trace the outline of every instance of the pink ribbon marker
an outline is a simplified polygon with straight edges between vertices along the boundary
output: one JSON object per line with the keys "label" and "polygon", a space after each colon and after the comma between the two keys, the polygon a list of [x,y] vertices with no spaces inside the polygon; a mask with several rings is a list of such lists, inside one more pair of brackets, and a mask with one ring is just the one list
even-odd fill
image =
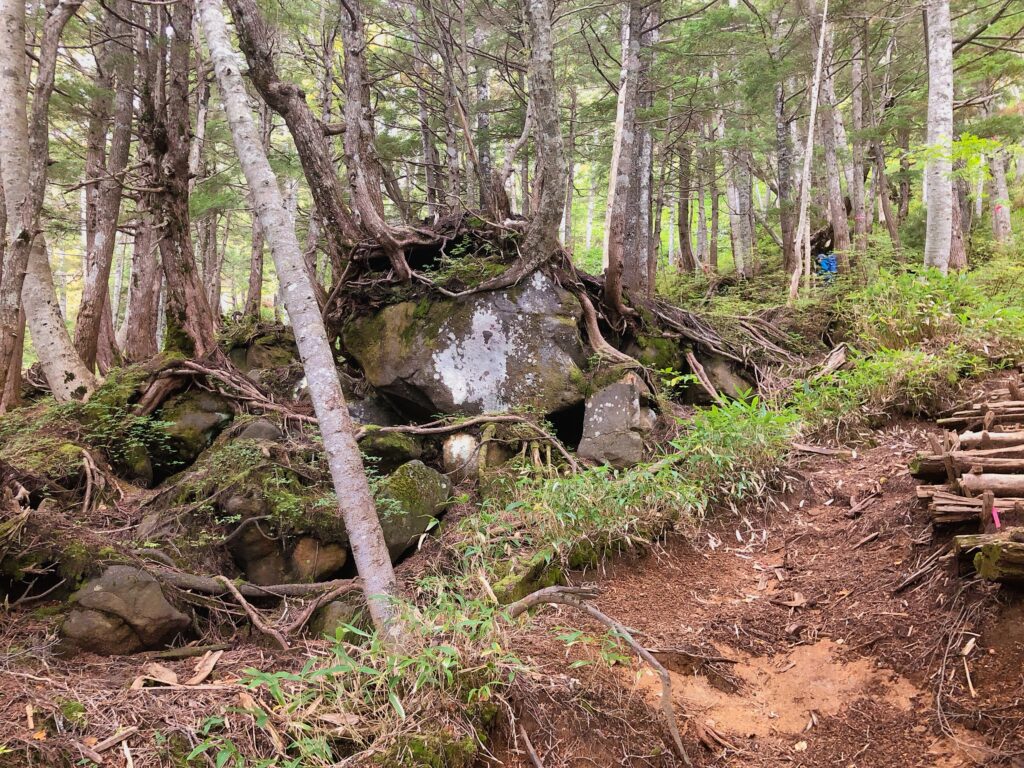
{"label": "pink ribbon marker", "polygon": [[998,531],[1001,527],[1001,524],[999,515],[999,511],[997,507],[993,506],[992,512],[992,516],[995,527]]}

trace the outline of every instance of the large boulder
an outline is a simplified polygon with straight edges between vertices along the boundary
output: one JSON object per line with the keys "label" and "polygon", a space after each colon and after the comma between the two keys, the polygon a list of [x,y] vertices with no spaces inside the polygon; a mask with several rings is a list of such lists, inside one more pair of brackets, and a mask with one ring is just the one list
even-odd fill
{"label": "large boulder", "polygon": [[130,566],[110,566],[98,577],[87,582],[71,599],[75,606],[64,621],[61,630],[66,641],[73,646],[102,655],[123,655],[160,647],[189,626],[191,620],[167,601],[158,582],[146,572]]}
{"label": "large boulder", "polygon": [[581,402],[581,368],[587,356],[577,327],[582,311],[577,299],[538,271],[513,288],[476,294],[458,299],[409,301],[389,306],[375,314],[348,322],[343,331],[344,346],[360,365],[371,385],[395,402],[425,415],[461,413],[470,415],[527,408],[549,413]]}
{"label": "large boulder", "polygon": [[650,393],[645,383],[635,373],[629,373],[621,379],[594,392],[586,401],[582,438],[577,453],[582,458],[620,468],[634,465],[642,460],[644,448],[644,435],[654,427],[655,415],[649,404]]}
{"label": "large boulder", "polygon": [[444,475],[418,461],[412,461],[403,465],[381,482],[378,494],[378,512],[384,535],[392,560],[398,560],[420,536],[428,531],[449,500],[452,485]]}

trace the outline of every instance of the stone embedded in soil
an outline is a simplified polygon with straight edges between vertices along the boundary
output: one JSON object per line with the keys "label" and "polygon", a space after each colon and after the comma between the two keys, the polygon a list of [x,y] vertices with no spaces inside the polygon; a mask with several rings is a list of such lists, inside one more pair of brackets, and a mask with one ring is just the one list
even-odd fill
{"label": "stone embedded in soil", "polygon": [[345,565],[348,556],[347,549],[339,544],[334,543],[324,544],[312,537],[306,536],[299,538],[292,549],[291,556],[292,572],[297,582],[312,582],[319,581],[338,571]]}
{"label": "stone embedded in soil", "polygon": [[377,313],[348,322],[343,333],[345,348],[361,366],[370,384],[390,398],[406,403],[424,415],[460,413],[470,415],[531,407],[546,414],[581,402],[580,385],[586,352],[577,327],[582,311],[577,299],[538,271],[513,288],[476,294],[459,299],[409,301],[388,306]]}
{"label": "stone embedded in soil", "polygon": [[130,566],[110,566],[98,577],[87,582],[71,599],[74,606],[61,627],[61,632],[67,643],[75,647],[103,655],[123,655],[160,647],[189,626],[191,620],[167,601],[158,582],[146,572]]}
{"label": "stone embedded in soil", "polygon": [[620,380],[601,388],[587,399],[584,418],[583,435],[577,453],[582,458],[620,468],[631,466],[641,461],[644,454],[644,436],[653,428],[654,412],[644,403],[650,394],[643,381],[635,374],[629,373]]}
{"label": "stone embedded in soil", "polygon": [[444,475],[418,461],[412,461],[403,465],[381,482],[378,497],[378,513],[387,546],[393,560],[399,559],[419,538],[431,528],[450,498],[451,484]]}
{"label": "stone embedded in soil", "polygon": [[215,438],[233,417],[233,411],[226,399],[214,393],[194,390],[172,397],[162,406],[159,417],[168,424],[167,429],[169,436],[167,449],[157,459],[157,463],[168,469],[179,469],[190,464],[209,447]]}
{"label": "stone embedded in soil", "polygon": [[359,443],[360,450],[364,455],[371,458],[371,467],[379,473],[391,473],[404,463],[418,459],[422,456],[423,450],[419,441],[410,435],[396,432],[380,432],[370,431]]}
{"label": "stone embedded in soil", "polygon": [[284,440],[285,436],[281,429],[274,423],[266,419],[256,419],[245,426],[237,435],[237,439],[244,439],[259,440],[273,442],[280,442]]}

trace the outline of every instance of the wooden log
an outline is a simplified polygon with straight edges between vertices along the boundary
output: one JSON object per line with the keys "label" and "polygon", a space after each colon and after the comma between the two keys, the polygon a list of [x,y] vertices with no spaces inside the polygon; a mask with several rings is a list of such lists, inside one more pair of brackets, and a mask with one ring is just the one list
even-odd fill
{"label": "wooden log", "polygon": [[919,485],[916,490],[917,498],[922,499],[931,499],[938,493],[945,493],[954,495],[950,492],[958,490],[950,485]]}
{"label": "wooden log", "polygon": [[[935,496],[929,504],[928,513],[934,525],[953,525],[965,523],[981,523],[984,512],[984,498],[953,497],[949,498]],[[1024,499],[1004,497],[993,502],[993,509],[998,516],[1002,526],[1024,526]]]}
{"label": "wooden log", "polygon": [[991,490],[996,497],[1019,497],[1024,496],[1024,475],[989,473],[971,474],[962,475],[960,482],[960,487],[966,494],[972,496],[982,493],[986,490]]}
{"label": "wooden log", "polygon": [[1024,446],[1024,431],[990,432],[984,431],[974,432],[968,431],[959,435],[960,444],[963,449],[980,449],[1015,446]]}
{"label": "wooden log", "polygon": [[962,564],[970,563],[977,574],[983,579],[999,582],[1024,583],[1024,528],[1010,528],[998,533],[958,536],[954,538],[956,553]]}
{"label": "wooden log", "polygon": [[919,454],[909,464],[911,474],[916,478],[935,480],[948,479],[950,464],[957,474],[970,471],[975,467],[980,467],[982,471],[990,471],[1007,473],[1024,472],[1024,445],[1016,446],[1011,445],[996,448],[964,451],[955,450],[947,454]]}

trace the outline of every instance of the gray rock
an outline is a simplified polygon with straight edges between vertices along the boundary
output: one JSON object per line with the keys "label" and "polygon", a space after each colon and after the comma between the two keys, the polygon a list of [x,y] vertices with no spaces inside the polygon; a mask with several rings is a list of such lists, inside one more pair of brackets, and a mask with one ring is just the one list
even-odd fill
{"label": "gray rock", "polygon": [[643,381],[633,373],[629,373],[619,381],[601,388],[587,399],[584,418],[583,435],[576,454],[582,458],[620,468],[634,465],[642,460],[644,448],[644,436],[653,425],[653,413],[644,401],[649,397],[649,392]]}
{"label": "gray rock", "polygon": [[701,361],[707,375],[714,387],[721,393],[731,398],[738,398],[745,392],[750,392],[754,390],[754,384],[738,373],[730,361],[720,356],[712,355]]}
{"label": "gray rock", "polygon": [[[228,542],[228,548],[238,566],[244,571],[247,581],[262,586],[284,583],[290,580],[288,563],[281,549],[279,540],[266,535],[260,525],[246,522],[244,529]],[[225,511],[230,509],[239,510],[249,499],[243,496],[231,497],[225,505]],[[257,500],[252,500],[254,504],[259,504]]]}
{"label": "gray rock", "polygon": [[71,599],[75,606],[64,621],[61,631],[66,641],[79,648],[103,655],[122,655],[160,647],[189,626],[191,620],[166,600],[158,582],[146,572],[130,566],[110,566],[100,576],[87,582]]}
{"label": "gray rock", "polygon": [[378,496],[378,514],[392,560],[398,560],[420,536],[431,528],[434,521],[443,510],[450,497],[451,485],[444,475],[418,461],[411,461],[398,468],[395,472],[382,481]]}
{"label": "gray rock", "polygon": [[529,407],[547,413],[581,402],[581,368],[587,356],[577,327],[582,313],[577,299],[538,271],[513,288],[454,299],[399,303],[347,324],[343,334],[345,347],[363,369],[370,384],[394,401],[407,403],[425,415],[461,413],[472,415]]}
{"label": "gray rock", "polygon": [[284,440],[285,436],[281,429],[274,423],[266,419],[257,419],[246,425],[237,436],[238,439],[244,439],[261,440],[275,442],[280,442]]}
{"label": "gray rock", "polygon": [[443,465],[446,476],[456,483],[461,483],[471,478],[476,477],[480,460],[480,440],[475,436],[468,433],[456,433],[446,438],[442,446]]}
{"label": "gray rock", "polygon": [[350,416],[356,423],[365,426],[395,426],[403,423],[399,414],[386,402],[382,398],[374,396],[363,398],[347,398],[347,404]]}

